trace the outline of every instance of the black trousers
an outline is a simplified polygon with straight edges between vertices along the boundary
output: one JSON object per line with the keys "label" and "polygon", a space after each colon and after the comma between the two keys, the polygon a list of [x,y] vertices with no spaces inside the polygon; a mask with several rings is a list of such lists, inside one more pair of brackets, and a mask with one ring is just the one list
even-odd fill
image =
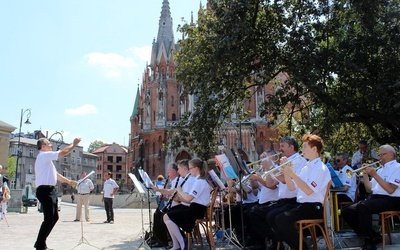
{"label": "black trousers", "polygon": [[152,240],[157,241],[163,245],[166,246],[168,246],[168,242],[169,234],[168,230],[163,220],[164,213],[159,209],[156,209],[153,216],[153,236]]}
{"label": "black trousers", "polygon": [[266,217],[267,226],[272,229],[274,233],[274,237],[279,241],[283,241],[283,239],[277,235],[275,231],[277,227],[276,218],[278,214],[280,214],[285,211],[296,206],[297,205],[296,198],[292,198],[290,199],[280,199],[276,204],[272,205],[269,211],[266,215],[265,217]]}
{"label": "black trousers", "polygon": [[266,241],[265,242],[266,237],[271,238],[269,239],[275,238],[274,233],[267,223],[266,220],[266,215],[272,210],[274,203],[269,202],[262,204],[258,204],[250,208],[247,214],[250,223],[247,224],[247,230],[249,233],[251,238],[255,240],[258,244],[264,245]]}
{"label": "black trousers", "polygon": [[[284,241],[293,249],[299,249],[299,233],[295,223],[296,221],[304,219],[318,219],[323,218],[323,208],[321,203],[294,203],[290,202],[273,210],[267,215],[267,219],[279,241]],[[303,244],[303,249],[307,249],[307,245]]]}
{"label": "black trousers", "polygon": [[105,208],[107,219],[108,222],[113,221],[114,221],[114,217],[113,204],[113,198],[104,198],[104,202]]}
{"label": "black trousers", "polygon": [[351,227],[358,236],[367,238],[372,239],[378,235],[373,229],[372,224],[372,214],[378,214],[385,211],[400,210],[400,197],[392,197],[384,195],[372,195],[369,199],[361,201],[352,205],[346,207],[342,209],[341,214],[343,218]]}
{"label": "black trousers", "polygon": [[36,195],[42,207],[44,218],[42,223],[38,234],[37,239],[34,245],[35,248],[47,248],[46,241],[48,236],[52,230],[59,218],[58,211],[58,201],[56,192],[54,186],[39,186],[36,191]]}

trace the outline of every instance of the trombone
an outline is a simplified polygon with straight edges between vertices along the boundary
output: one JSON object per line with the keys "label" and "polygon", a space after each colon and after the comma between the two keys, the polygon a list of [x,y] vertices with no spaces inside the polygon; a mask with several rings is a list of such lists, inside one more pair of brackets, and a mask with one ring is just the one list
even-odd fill
{"label": "trombone", "polygon": [[[348,178],[352,178],[354,174],[355,174],[359,175],[361,171],[368,167],[372,166],[376,164],[380,163],[380,161],[377,161],[363,166],[362,167],[355,170],[348,169],[346,170],[346,174]],[[383,167],[382,166],[381,164],[379,167],[375,168],[375,170],[377,170]]]}
{"label": "trombone", "polygon": [[281,152],[274,154],[261,159],[250,163],[246,165],[249,166],[250,166],[258,164],[269,159],[273,157],[278,156],[283,153]]}

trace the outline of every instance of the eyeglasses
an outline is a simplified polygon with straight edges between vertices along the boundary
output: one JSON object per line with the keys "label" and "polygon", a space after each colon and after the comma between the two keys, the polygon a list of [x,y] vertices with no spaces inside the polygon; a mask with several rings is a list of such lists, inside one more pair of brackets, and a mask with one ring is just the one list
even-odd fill
{"label": "eyeglasses", "polygon": [[377,155],[379,156],[377,157],[381,157],[387,154],[388,153],[382,153]]}
{"label": "eyeglasses", "polygon": [[190,170],[196,167],[189,167],[189,171]]}

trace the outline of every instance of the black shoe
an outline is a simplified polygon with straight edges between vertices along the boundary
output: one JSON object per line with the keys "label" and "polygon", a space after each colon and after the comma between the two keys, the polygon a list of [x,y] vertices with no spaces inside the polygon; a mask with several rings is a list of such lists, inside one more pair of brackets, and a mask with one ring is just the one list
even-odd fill
{"label": "black shoe", "polygon": [[376,246],[374,245],[376,244],[371,243],[366,241],[362,247],[361,249],[364,250],[377,250]]}
{"label": "black shoe", "polygon": [[102,223],[111,223],[107,220]]}

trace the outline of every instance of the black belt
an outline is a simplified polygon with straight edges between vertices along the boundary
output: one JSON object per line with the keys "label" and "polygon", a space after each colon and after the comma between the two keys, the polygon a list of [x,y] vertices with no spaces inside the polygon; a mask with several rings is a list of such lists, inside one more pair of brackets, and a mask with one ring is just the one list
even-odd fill
{"label": "black belt", "polygon": [[80,195],[86,195],[91,193],[77,193]]}
{"label": "black belt", "polygon": [[55,186],[51,185],[41,185],[37,188],[55,188]]}

